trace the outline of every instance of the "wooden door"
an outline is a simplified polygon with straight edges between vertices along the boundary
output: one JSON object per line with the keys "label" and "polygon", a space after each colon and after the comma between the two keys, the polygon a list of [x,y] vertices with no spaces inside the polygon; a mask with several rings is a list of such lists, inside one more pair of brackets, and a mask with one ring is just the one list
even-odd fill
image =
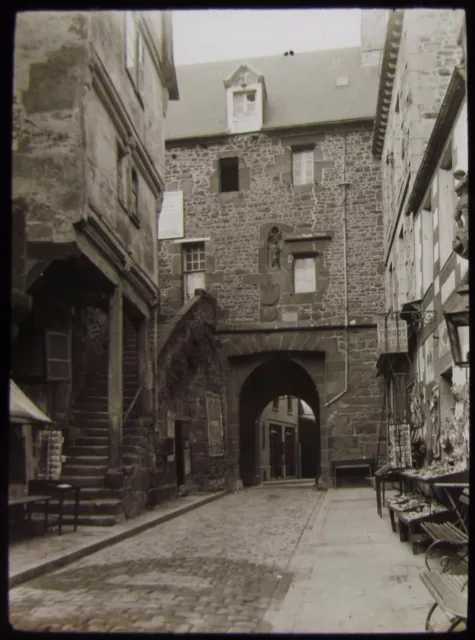
{"label": "wooden door", "polygon": [[271,478],[282,478],[282,429],[280,425],[270,424],[269,427],[269,439],[270,461],[270,466]]}
{"label": "wooden door", "polygon": [[295,429],[291,427],[285,427],[284,442],[284,457],[285,461],[286,477],[296,477],[295,448]]}

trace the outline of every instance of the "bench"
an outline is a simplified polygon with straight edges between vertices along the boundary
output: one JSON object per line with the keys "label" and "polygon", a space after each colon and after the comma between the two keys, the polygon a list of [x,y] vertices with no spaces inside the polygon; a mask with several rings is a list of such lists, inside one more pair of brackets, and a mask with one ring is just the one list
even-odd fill
{"label": "bench", "polygon": [[430,610],[426,619],[425,628],[426,631],[433,631],[429,621],[437,606],[446,614],[453,616],[450,622],[449,632],[453,631],[461,622],[466,622],[468,614],[468,592],[466,588],[468,581],[468,575],[456,575],[434,571],[427,571],[420,575],[421,580],[432,596],[435,601]]}
{"label": "bench", "polygon": [[31,520],[32,512],[31,507],[36,504],[44,503],[44,528],[46,532],[48,525],[48,510],[49,502],[53,497],[50,495],[29,495],[25,496],[13,498],[9,498],[8,503],[8,507],[26,506],[28,520],[31,524]]}
{"label": "bench", "polygon": [[331,461],[332,475],[333,475],[334,487],[337,488],[337,470],[348,469],[367,469],[369,473],[369,477],[372,477],[373,473],[373,459],[368,457],[361,457],[363,458],[351,459],[334,459]]}
{"label": "bench", "polygon": [[[424,531],[429,535],[433,542],[426,551],[425,562],[428,569],[430,568],[428,560],[433,551],[439,546],[444,546],[449,545],[455,548],[454,554],[457,559],[456,566],[468,556],[468,543],[469,541],[467,529],[464,523],[463,513],[456,510],[457,520],[455,524],[449,521],[440,523],[430,522],[420,524]],[[462,504],[468,508],[469,497],[468,492],[468,488],[465,488],[459,499]],[[442,563],[444,572],[446,569],[450,558],[446,557]],[[454,485],[449,485],[453,488]]]}

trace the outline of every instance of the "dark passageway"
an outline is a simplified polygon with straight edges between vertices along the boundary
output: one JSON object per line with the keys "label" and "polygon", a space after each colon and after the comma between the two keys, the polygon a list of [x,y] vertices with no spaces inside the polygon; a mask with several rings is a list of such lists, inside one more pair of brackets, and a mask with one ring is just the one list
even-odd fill
{"label": "dark passageway", "polygon": [[287,354],[273,355],[266,361],[256,367],[243,384],[240,396],[240,468],[241,476],[244,486],[249,486],[258,484],[264,479],[260,477],[259,454],[259,437],[258,420],[265,406],[278,396],[294,396],[303,400],[309,405],[315,416],[315,427],[312,434],[306,431],[305,447],[308,454],[306,458],[306,474],[311,468],[313,477],[318,477],[320,470],[320,446],[319,399],[316,387],[310,376],[301,365],[292,360]]}

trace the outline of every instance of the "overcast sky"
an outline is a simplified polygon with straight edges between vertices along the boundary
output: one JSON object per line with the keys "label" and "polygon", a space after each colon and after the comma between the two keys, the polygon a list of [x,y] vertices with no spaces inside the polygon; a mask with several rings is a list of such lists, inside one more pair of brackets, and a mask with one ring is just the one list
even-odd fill
{"label": "overcast sky", "polygon": [[291,49],[296,53],[321,49],[343,48],[360,45],[360,29],[361,9],[291,10],[226,10],[191,10],[173,11],[174,47],[175,64],[178,66],[212,61],[282,54]]}

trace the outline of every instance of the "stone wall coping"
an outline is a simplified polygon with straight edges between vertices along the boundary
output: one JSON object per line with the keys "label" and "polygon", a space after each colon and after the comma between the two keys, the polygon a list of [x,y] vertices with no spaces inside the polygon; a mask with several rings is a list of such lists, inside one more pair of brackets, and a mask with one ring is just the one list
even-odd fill
{"label": "stone wall coping", "polygon": [[356,322],[346,327],[345,323],[335,324],[317,324],[307,321],[296,322],[264,323],[252,323],[224,325],[218,325],[216,333],[220,334],[231,333],[243,333],[262,332],[267,333],[278,331],[313,330],[315,331],[332,330],[342,330],[346,328],[353,330],[357,329],[376,328],[378,324],[372,319],[368,319],[363,322]]}
{"label": "stone wall coping", "polygon": [[284,242],[290,243],[295,242],[305,241],[322,240],[331,240],[334,236],[334,232],[330,231],[326,231],[328,232],[316,233],[304,234],[300,234],[296,236],[291,236],[284,238]]}

